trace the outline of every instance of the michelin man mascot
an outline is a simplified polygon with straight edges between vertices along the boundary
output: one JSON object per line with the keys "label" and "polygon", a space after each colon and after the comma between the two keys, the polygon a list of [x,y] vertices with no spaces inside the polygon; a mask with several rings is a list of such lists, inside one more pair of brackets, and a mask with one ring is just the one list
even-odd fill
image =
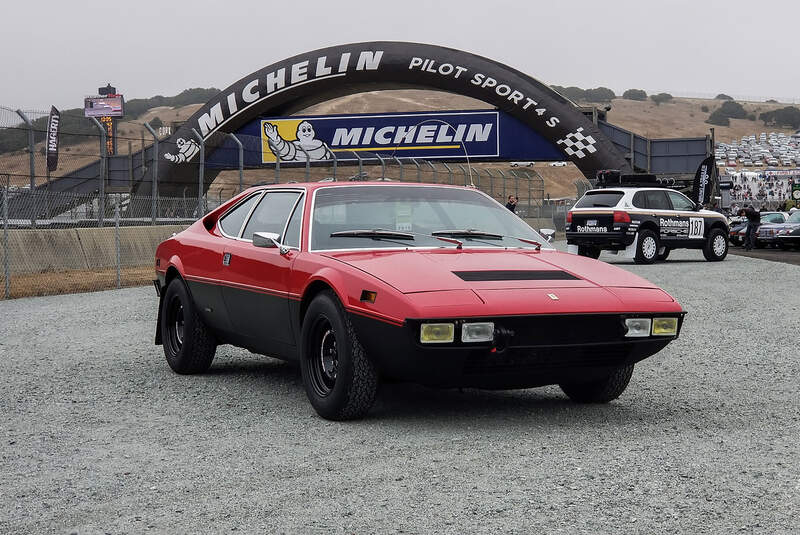
{"label": "michelin man mascot", "polygon": [[333,159],[333,155],[327,145],[322,141],[315,138],[315,132],[313,126],[307,121],[303,121],[298,125],[296,135],[297,139],[292,141],[288,141],[282,138],[278,132],[277,127],[273,124],[266,121],[263,125],[264,133],[269,140],[271,149],[279,157],[281,161],[306,161],[306,155],[303,150],[307,153],[310,160],[329,160]]}

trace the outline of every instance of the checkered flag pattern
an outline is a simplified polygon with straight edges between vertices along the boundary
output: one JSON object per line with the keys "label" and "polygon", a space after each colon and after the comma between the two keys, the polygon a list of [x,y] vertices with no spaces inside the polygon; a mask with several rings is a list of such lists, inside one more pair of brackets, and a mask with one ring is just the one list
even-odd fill
{"label": "checkered flag pattern", "polygon": [[586,137],[583,133],[583,127],[579,127],[576,132],[568,134],[564,139],[557,140],[557,144],[564,146],[565,153],[570,156],[574,156],[579,159],[585,157],[589,153],[593,153],[597,150],[594,145],[597,141],[590,135]]}

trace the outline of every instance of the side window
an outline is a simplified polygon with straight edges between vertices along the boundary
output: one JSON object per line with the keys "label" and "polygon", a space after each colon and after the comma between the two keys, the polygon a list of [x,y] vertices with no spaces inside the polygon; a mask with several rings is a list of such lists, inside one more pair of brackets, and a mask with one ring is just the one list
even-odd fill
{"label": "side window", "polygon": [[645,192],[648,208],[656,210],[670,210],[672,207],[668,199],[665,191],[655,190],[647,190]]}
{"label": "side window", "polygon": [[678,192],[672,191],[668,192],[674,210],[683,211],[694,211],[694,203],[685,196]]}
{"label": "side window", "polygon": [[242,239],[251,240],[255,232],[268,232],[280,235],[282,233],[295,202],[300,194],[296,192],[267,192],[253,212],[242,234]]}
{"label": "side window", "polygon": [[260,193],[251,196],[237,206],[222,217],[218,223],[219,227],[226,236],[233,237],[238,237],[243,224],[250,210],[260,196]]}
{"label": "side window", "polygon": [[636,192],[632,200],[633,206],[640,209],[647,208],[646,196],[644,191]]}
{"label": "side window", "polygon": [[283,238],[282,243],[290,247],[300,248],[300,239],[302,222],[303,208],[303,202],[302,199],[298,203],[290,219],[287,227],[286,234]]}

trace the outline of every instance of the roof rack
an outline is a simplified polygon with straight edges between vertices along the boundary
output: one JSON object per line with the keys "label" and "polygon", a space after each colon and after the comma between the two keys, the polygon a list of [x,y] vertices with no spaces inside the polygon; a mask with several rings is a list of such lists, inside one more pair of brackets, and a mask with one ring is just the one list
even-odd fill
{"label": "roof rack", "polygon": [[623,174],[618,170],[601,170],[596,173],[596,178],[594,187],[598,188],[617,187],[651,187],[674,188],[680,187],[674,177],[659,177],[653,174],[640,173],[630,174]]}

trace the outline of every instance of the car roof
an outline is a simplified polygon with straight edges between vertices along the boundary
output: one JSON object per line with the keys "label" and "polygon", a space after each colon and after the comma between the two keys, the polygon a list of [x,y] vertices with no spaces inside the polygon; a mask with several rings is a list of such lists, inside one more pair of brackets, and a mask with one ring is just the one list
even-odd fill
{"label": "car roof", "polygon": [[367,185],[370,186],[403,186],[426,187],[433,187],[478,190],[477,188],[460,185],[429,183],[410,182],[390,180],[384,180],[356,181],[345,180],[341,181],[294,182],[288,183],[268,184],[264,184],[253,186],[248,189],[275,189],[302,188],[311,191],[321,188],[334,187],[354,187]]}

